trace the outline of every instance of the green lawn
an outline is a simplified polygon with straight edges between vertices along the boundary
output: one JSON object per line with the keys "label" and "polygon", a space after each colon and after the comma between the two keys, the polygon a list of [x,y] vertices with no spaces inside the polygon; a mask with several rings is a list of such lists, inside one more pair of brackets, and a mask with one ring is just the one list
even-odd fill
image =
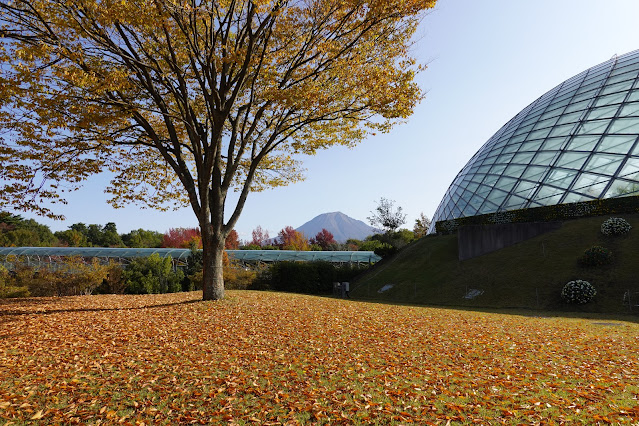
{"label": "green lawn", "polygon": [[229,291],[226,301],[201,302],[199,293],[147,296],[93,296],[0,301],[0,418],[8,424],[174,424],[181,423],[280,424],[327,423],[360,424],[441,424],[461,422],[485,424],[635,423],[639,422],[639,324],[608,319],[548,318],[372,303],[272,292]]}

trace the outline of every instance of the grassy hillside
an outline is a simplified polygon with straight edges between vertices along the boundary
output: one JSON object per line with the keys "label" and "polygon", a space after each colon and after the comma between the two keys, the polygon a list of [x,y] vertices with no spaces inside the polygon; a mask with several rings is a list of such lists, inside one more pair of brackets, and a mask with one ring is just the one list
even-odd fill
{"label": "grassy hillside", "polygon": [[[394,257],[381,262],[353,283],[352,297],[358,298],[410,303],[476,307],[519,308],[592,312],[629,312],[629,307],[623,303],[623,296],[627,289],[635,293],[639,304],[639,214],[621,215],[634,226],[628,236],[608,238],[600,233],[600,225],[608,216],[566,221],[561,228],[507,248],[464,261],[457,260],[457,235],[425,237],[409,246]],[[592,283],[599,292],[592,303],[579,306],[563,304],[559,295],[564,283],[576,279],[583,279]],[[577,260],[592,245],[600,245],[613,250],[613,263],[604,267],[582,267]],[[471,300],[463,298],[470,289],[482,290],[483,294]],[[392,288],[384,292],[378,291],[388,284],[393,284]]]}

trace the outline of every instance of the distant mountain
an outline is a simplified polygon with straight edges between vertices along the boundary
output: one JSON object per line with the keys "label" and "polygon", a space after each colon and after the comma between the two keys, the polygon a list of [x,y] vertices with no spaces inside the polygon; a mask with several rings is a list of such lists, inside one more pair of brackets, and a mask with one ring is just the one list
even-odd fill
{"label": "distant mountain", "polygon": [[359,220],[354,219],[340,212],[323,213],[297,228],[296,230],[303,233],[309,239],[313,237],[324,228],[332,233],[337,242],[344,242],[350,238],[362,240],[377,232],[374,228]]}

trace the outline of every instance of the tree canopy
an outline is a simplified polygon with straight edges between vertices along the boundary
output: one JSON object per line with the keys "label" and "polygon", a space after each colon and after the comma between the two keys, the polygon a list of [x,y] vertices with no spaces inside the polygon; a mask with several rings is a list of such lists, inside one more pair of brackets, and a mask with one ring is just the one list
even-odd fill
{"label": "tree canopy", "polygon": [[428,233],[429,228],[431,224],[431,221],[422,211],[419,216],[415,221],[413,231],[416,238],[420,238],[424,236]]}
{"label": "tree canopy", "polygon": [[385,232],[390,233],[394,231],[406,222],[406,214],[404,214],[401,206],[398,206],[396,210],[394,206],[395,201],[382,197],[374,211],[371,211],[371,216],[367,218],[369,222],[373,226],[380,226]]}
{"label": "tree canopy", "polygon": [[54,244],[56,239],[50,229],[45,225],[40,224],[32,219],[25,219],[20,216],[8,212],[0,211],[0,246],[29,246],[33,247],[42,246],[50,246]]}
{"label": "tree canopy", "polygon": [[277,241],[279,246],[284,250],[289,250],[306,251],[310,250],[309,241],[304,235],[304,234],[296,230],[292,226],[287,226],[279,231]]}
{"label": "tree canopy", "polygon": [[[1,0],[0,5],[0,63],[0,123],[5,135],[0,141],[0,203],[58,218],[53,203],[65,203],[65,192],[77,189],[88,176],[107,171],[114,175],[108,189],[111,204],[117,207],[130,202],[161,209],[190,204],[203,232],[205,298],[223,298],[222,253],[225,238],[237,222],[249,192],[293,182],[303,178],[298,154],[311,154],[334,145],[353,146],[372,132],[385,131],[408,117],[423,94],[413,79],[419,67],[410,55],[411,39],[424,11],[434,6],[435,0],[154,0]],[[226,206],[230,190],[239,192],[235,205]]]}
{"label": "tree canopy", "polygon": [[312,239],[311,237],[310,244],[319,246],[323,250],[325,251],[333,249],[333,250],[337,247],[337,243],[334,238],[333,234],[329,231],[324,228],[316,234]]}

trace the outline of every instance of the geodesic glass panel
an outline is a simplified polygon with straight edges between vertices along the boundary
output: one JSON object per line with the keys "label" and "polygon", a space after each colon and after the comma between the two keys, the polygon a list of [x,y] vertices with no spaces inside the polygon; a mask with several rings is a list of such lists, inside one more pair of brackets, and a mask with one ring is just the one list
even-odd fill
{"label": "geodesic glass panel", "polygon": [[522,110],[483,145],[457,176],[434,214],[430,232],[434,232],[437,221],[500,211],[639,194],[639,50],[620,56],[616,56],[569,79],[552,89]]}

